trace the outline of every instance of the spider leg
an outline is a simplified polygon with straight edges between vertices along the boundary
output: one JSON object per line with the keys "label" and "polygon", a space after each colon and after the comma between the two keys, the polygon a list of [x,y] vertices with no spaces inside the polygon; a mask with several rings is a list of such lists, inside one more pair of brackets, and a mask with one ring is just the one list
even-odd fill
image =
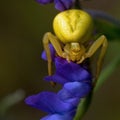
{"label": "spider leg", "polygon": [[107,39],[104,35],[103,35],[99,37],[91,46],[85,55],[85,58],[88,58],[92,56],[97,50],[97,49],[101,47],[101,51],[97,62],[96,74],[94,84],[95,85],[100,73],[102,66],[104,55],[105,55],[108,44]]}
{"label": "spider leg", "polygon": [[[45,33],[45,34],[43,38],[43,42],[44,50],[45,50],[48,62],[48,75],[52,75],[52,69],[51,71],[52,67],[52,60],[50,51],[49,44],[50,42],[52,44],[55,50],[58,55],[58,56],[62,56],[63,53],[62,48],[56,36],[55,37],[52,33],[49,32]],[[50,83],[54,86],[55,83],[53,82]]]}

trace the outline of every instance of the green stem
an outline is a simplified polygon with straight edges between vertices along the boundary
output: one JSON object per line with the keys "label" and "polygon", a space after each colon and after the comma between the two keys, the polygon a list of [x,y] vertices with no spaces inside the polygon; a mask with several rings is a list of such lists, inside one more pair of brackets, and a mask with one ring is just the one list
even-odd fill
{"label": "green stem", "polygon": [[74,120],[81,120],[87,111],[91,103],[92,99],[92,94],[93,96],[92,92],[92,90],[87,97],[82,99],[81,100],[78,106],[76,116],[75,114]]}
{"label": "green stem", "polygon": [[108,78],[115,70],[120,64],[120,56],[116,57],[110,64],[111,65],[107,65],[109,66],[107,67],[102,71],[97,83],[94,89],[94,92],[96,92]]}

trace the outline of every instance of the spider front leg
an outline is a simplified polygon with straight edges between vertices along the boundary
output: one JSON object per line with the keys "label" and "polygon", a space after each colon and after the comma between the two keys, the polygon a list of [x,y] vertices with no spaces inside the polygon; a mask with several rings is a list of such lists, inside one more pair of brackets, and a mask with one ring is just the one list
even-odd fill
{"label": "spider front leg", "polygon": [[100,73],[102,66],[104,55],[105,55],[108,44],[107,39],[104,35],[103,35],[99,37],[92,45],[89,49],[87,53],[85,54],[85,58],[88,58],[92,56],[98,49],[99,48],[101,47],[101,51],[97,62],[96,74],[94,84],[95,85]]}
{"label": "spider front leg", "polygon": [[[48,62],[48,75],[52,75],[52,65],[51,67],[52,60],[50,51],[49,44],[50,42],[52,44],[55,50],[59,57],[60,55],[60,58],[63,54],[62,48],[56,36],[55,37],[52,33],[48,32],[44,35],[43,39],[43,43],[44,49],[45,50]],[[54,82],[51,82],[53,86],[54,86]]]}
{"label": "spider front leg", "polygon": [[106,37],[103,35],[99,37],[91,46],[88,51],[84,54],[80,60],[80,61],[77,62],[78,64],[83,62],[86,58],[90,58],[101,46],[101,50],[97,63],[96,74],[94,84],[95,85],[100,73],[102,66],[103,59],[106,52],[106,51],[108,44]]}

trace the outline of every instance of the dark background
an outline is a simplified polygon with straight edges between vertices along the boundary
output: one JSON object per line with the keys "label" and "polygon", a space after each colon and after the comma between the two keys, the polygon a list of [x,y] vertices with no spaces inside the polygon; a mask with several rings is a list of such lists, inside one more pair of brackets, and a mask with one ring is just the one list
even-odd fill
{"label": "dark background", "polygon": [[[43,49],[42,42],[42,38],[45,32],[52,31],[52,21],[54,17],[58,11],[54,9],[54,4],[50,5],[42,6],[38,4],[33,0],[0,0],[0,99],[13,92],[19,89],[23,89],[27,96],[37,93],[44,90],[48,90],[55,91],[58,89],[57,87],[53,89],[48,83],[42,80],[45,75],[47,75],[47,66],[46,62],[41,59],[40,55]],[[120,68],[118,68],[109,78],[104,84],[99,91],[95,93],[91,106],[89,110],[83,120],[120,120],[120,92],[119,94],[120,88]],[[25,104],[24,101],[22,101],[10,108],[5,116],[7,120],[39,120],[43,113],[43,112],[30,107]],[[110,14],[119,19],[120,19],[120,0],[91,0],[82,4],[84,8],[88,8],[100,10],[104,11]],[[115,41],[109,44],[108,52],[106,56],[105,63],[106,64],[112,60],[117,54],[120,50],[120,43]]]}

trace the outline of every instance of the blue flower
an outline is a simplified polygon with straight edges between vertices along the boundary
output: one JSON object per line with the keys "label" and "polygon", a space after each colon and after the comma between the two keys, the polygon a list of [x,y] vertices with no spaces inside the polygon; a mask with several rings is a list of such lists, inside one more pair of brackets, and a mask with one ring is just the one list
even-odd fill
{"label": "blue flower", "polygon": [[48,4],[54,2],[55,6],[55,8],[61,11],[63,11],[71,8],[73,3],[73,0],[36,0],[38,3],[43,4]]}
{"label": "blue flower", "polygon": [[54,75],[50,76],[46,76],[44,79],[48,81],[52,81],[51,80],[60,84],[64,84],[68,82],[76,82],[74,81],[80,82],[84,81],[85,82],[91,83],[92,77],[91,73],[87,70],[84,68],[82,64],[77,64],[73,62],[69,62],[64,59],[60,57],[56,57],[55,60],[56,71]]}
{"label": "blue flower", "polygon": [[75,115],[75,111],[72,111],[72,112],[65,114],[50,114],[46,116],[39,120],[73,120],[73,116]]}
{"label": "blue flower", "polygon": [[64,113],[68,112],[74,109],[76,106],[73,105],[72,102],[77,102],[78,104],[77,98],[75,99],[73,99],[69,102],[64,102],[60,99],[59,98],[57,94],[52,92],[41,92],[35,95],[30,96],[27,98],[26,98],[25,102],[29,105],[33,107],[46,112],[50,114],[59,113],[63,114]]}
{"label": "blue flower", "polygon": [[91,89],[91,85],[89,83],[81,82],[69,82],[65,84],[64,84],[63,88],[58,92],[58,95],[60,99],[66,102],[67,101],[73,98],[82,98],[86,96],[90,91]]}
{"label": "blue flower", "polygon": [[[73,120],[74,117],[77,109],[77,107],[81,99],[82,98],[88,95],[91,89],[91,80],[92,78],[90,73],[84,68],[82,66],[72,62],[69,62],[64,59],[59,57],[55,57],[54,60],[56,67],[56,71],[54,75],[45,77],[46,80],[51,80],[58,83],[62,84],[62,89],[57,92],[58,93],[48,92],[41,92],[35,95],[30,96],[25,100],[26,104],[27,104],[33,107],[48,113],[48,115],[39,120]],[[42,56],[46,61],[46,56],[44,52],[43,52]],[[53,53],[51,54],[53,55],[54,52],[52,48]],[[51,50],[51,47],[50,48]]]}
{"label": "blue flower", "polygon": [[[25,100],[26,104],[27,104],[33,107],[48,113],[48,115],[40,119],[41,120],[73,120],[74,117],[77,109],[77,107],[81,99],[87,96],[91,90],[92,86],[92,76],[91,74],[85,66],[84,68],[84,64],[77,64],[73,62],[68,62],[67,60],[60,57],[56,56],[56,53],[52,45],[50,43],[49,47],[51,52],[51,57],[53,61],[55,64],[56,69],[55,73],[51,76],[46,76],[44,79],[48,81],[51,81],[56,82],[62,85],[62,88],[56,93],[50,92],[44,91],[46,92],[41,92],[35,95],[30,96]],[[45,55],[45,51],[43,51],[42,56],[43,60],[47,60],[46,53]]]}
{"label": "blue flower", "polygon": [[27,104],[33,107],[46,112],[49,114],[41,119],[42,120],[72,120],[75,114],[76,108],[78,104],[80,99],[78,97],[69,99],[69,101],[65,102],[60,99],[58,95],[58,94],[51,92],[41,92],[41,93],[34,95],[30,96],[25,100],[26,104]]}

